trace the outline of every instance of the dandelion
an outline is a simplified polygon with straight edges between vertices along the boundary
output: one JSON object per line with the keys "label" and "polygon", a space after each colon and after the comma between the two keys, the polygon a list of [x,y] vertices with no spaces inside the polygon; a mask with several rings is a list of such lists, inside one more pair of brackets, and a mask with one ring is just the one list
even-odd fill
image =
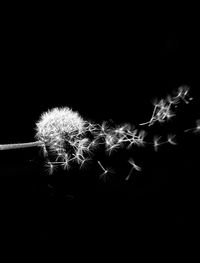
{"label": "dandelion", "polygon": [[[70,108],[64,107],[62,108],[55,108],[46,112],[41,115],[40,119],[36,124],[36,139],[42,141],[46,144],[51,146],[52,144],[53,143],[57,143],[62,145],[65,141],[66,139],[70,139],[71,140],[75,139],[78,134],[80,134],[84,133],[85,123],[85,121],[81,118],[77,112],[73,112]],[[64,140],[61,142],[62,138]]]}
{"label": "dandelion", "polygon": [[54,108],[43,113],[40,118],[36,123],[36,133],[35,137],[37,141],[28,143],[24,143],[10,144],[0,145],[0,150],[5,150],[25,148],[32,147],[41,147],[45,158],[51,158],[51,162],[47,161],[46,167],[47,166],[51,174],[55,167],[54,163],[55,164],[62,164],[65,170],[68,166],[69,159],[71,160],[74,155],[76,160],[79,164],[84,158],[84,154],[89,153],[89,139],[86,138],[87,127],[89,126],[92,127],[76,112],[67,107],[62,107],[60,108]]}
{"label": "dandelion", "polygon": [[[36,130],[35,142],[19,143],[0,145],[0,150],[7,150],[34,147],[39,147],[43,153],[44,157],[46,161],[45,165],[50,175],[57,169],[55,168],[61,167],[65,170],[70,168],[71,161],[79,165],[80,169],[85,168],[86,164],[90,161],[94,150],[101,145],[103,145],[106,153],[110,154],[124,146],[128,149],[135,145],[138,146],[153,145],[155,151],[157,151],[160,145],[169,143],[173,145],[177,144],[175,139],[176,135],[170,134],[167,135],[167,140],[160,142],[161,136],[154,136],[153,142],[144,141],[147,132],[143,130],[139,131],[129,123],[113,127],[112,128],[106,120],[101,124],[97,124],[84,120],[78,113],[67,107],[62,107],[58,108],[54,108],[46,112],[42,113],[39,119],[36,123],[35,132]],[[181,100],[187,104],[194,98],[188,97],[189,87],[185,85],[178,88],[178,91],[173,96],[169,95],[164,99],[159,100],[155,99],[153,102],[154,108],[150,120],[138,125],[146,125],[150,126],[157,122],[162,123],[170,119],[175,116],[174,109]],[[104,178],[109,174],[114,172],[112,168],[104,167],[100,161],[97,162],[103,172],[99,177]],[[134,169],[135,171],[141,171],[141,167],[135,164],[132,158],[127,162],[132,166],[126,180],[128,180]],[[185,132],[192,131],[195,133],[200,133],[200,118],[196,122],[196,127],[183,131]]]}

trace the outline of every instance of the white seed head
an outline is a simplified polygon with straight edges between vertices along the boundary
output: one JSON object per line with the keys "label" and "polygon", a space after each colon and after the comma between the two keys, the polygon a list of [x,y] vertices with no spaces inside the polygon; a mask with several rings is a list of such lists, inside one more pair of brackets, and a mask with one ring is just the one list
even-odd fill
{"label": "white seed head", "polygon": [[81,143],[84,139],[85,132],[87,131],[87,122],[83,120],[83,119],[78,113],[73,111],[67,107],[61,108],[54,108],[42,114],[39,120],[36,124],[36,139],[40,141],[44,142],[45,147],[47,147],[50,151],[51,155],[56,156],[56,160],[58,159],[64,162],[66,154],[73,155],[77,151],[81,151]]}
{"label": "white seed head", "polygon": [[49,141],[57,139],[55,138],[63,139],[63,137],[69,136],[69,137],[77,135],[82,133],[84,129],[85,122],[82,118],[78,113],[73,111],[69,108],[68,107],[64,107],[62,108],[54,108],[51,110],[49,110],[41,115],[40,119],[36,124],[36,132],[37,130],[36,138],[42,141]]}

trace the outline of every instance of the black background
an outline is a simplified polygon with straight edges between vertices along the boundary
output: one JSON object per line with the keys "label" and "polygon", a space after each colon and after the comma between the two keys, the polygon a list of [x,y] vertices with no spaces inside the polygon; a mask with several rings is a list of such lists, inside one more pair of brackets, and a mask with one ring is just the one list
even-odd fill
{"label": "black background", "polygon": [[[85,118],[99,123],[111,119],[118,124],[128,122],[135,124],[148,120],[153,109],[151,102],[152,98],[163,98],[181,85],[185,84],[191,87],[191,95],[195,100],[189,105],[182,105],[175,121],[161,128],[157,124],[151,133],[174,131],[180,135],[178,147],[170,146],[163,147],[157,154],[151,149],[143,149],[136,154],[136,159],[144,168],[140,175],[131,177],[129,181],[124,180],[130,168],[124,161],[114,178],[105,183],[100,180],[98,176],[102,171],[94,163],[88,171],[71,170],[67,172],[58,172],[51,176],[47,175],[43,166],[44,160],[38,149],[25,149],[0,152],[0,198],[2,226],[9,241],[18,238],[23,234],[26,240],[44,243],[62,239],[71,244],[84,243],[87,235],[92,241],[103,237],[105,243],[115,239],[116,244],[125,242],[134,236],[134,242],[149,232],[164,234],[169,230],[178,231],[183,234],[183,229],[190,229],[190,219],[195,217],[195,208],[198,194],[197,188],[199,140],[199,135],[183,134],[182,130],[193,127],[198,116],[199,102],[198,92],[199,82],[197,73],[199,56],[198,27],[185,14],[177,13],[164,16],[161,12],[156,17],[152,14],[134,11],[133,13],[111,10],[103,12],[97,9],[88,12],[77,10],[62,12],[43,10],[36,13],[30,11],[19,13],[14,8],[1,20],[1,143],[28,142],[34,140],[36,122],[42,112],[54,107],[68,106],[77,111]],[[113,166],[120,160],[116,158],[111,160]],[[103,162],[110,162],[105,156]]]}

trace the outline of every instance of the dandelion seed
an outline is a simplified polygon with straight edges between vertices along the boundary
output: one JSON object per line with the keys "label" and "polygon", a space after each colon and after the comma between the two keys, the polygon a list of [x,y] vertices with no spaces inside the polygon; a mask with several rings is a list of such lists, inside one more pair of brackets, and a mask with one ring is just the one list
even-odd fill
{"label": "dandelion seed", "polygon": [[109,167],[110,168],[106,168],[104,172],[100,175],[98,176],[105,181],[106,181],[106,178],[107,180],[109,173],[110,175],[115,173],[114,169],[113,169]]}
{"label": "dandelion seed", "polygon": [[96,140],[91,141],[88,145],[87,147],[88,151],[95,149],[99,146],[98,139],[94,139]]}
{"label": "dandelion seed", "polygon": [[139,166],[135,164],[134,160],[131,158],[128,160],[129,164],[131,164],[132,167],[128,175],[125,179],[125,180],[129,180],[129,179],[132,174],[133,170],[140,171],[142,170],[140,166],[139,168]]}
{"label": "dandelion seed", "polygon": [[89,163],[92,159],[88,157],[89,158],[85,158],[85,159],[81,161],[80,165],[80,169],[82,169],[87,170],[89,167],[88,163],[89,165]]}
{"label": "dandelion seed", "polygon": [[103,166],[100,161],[97,161],[97,162],[103,171],[105,172],[106,170]]}
{"label": "dandelion seed", "polygon": [[168,143],[172,144],[173,145],[177,145],[177,144],[174,139],[176,136],[177,135],[168,134]]}
{"label": "dandelion seed", "polygon": [[[178,90],[177,98],[181,97],[180,98],[187,104],[190,102],[188,101],[187,101],[186,97],[188,94],[190,88],[188,87],[190,86],[185,85],[178,88]],[[187,100],[191,100],[194,98],[190,98]]]}
{"label": "dandelion seed", "polygon": [[111,168],[110,167],[105,169],[101,163],[100,161],[97,161],[99,165],[103,171],[103,172],[99,177],[105,181],[106,179],[106,174],[107,176],[109,172],[110,173],[112,174],[116,172]]}
{"label": "dandelion seed", "polygon": [[107,121],[103,121],[103,122],[100,128],[101,128],[101,135],[106,135],[110,129],[109,130],[108,122]]}
{"label": "dandelion seed", "polygon": [[164,143],[159,142],[159,141],[161,137],[162,136],[157,137],[159,136],[154,136],[154,142],[153,140],[154,149],[157,153],[158,149],[158,147]]}
{"label": "dandelion seed", "polygon": [[140,131],[136,141],[137,145],[142,146],[144,146],[144,137],[145,137],[147,133],[143,130],[141,131]]}
{"label": "dandelion seed", "polygon": [[55,170],[55,167],[52,162],[48,161],[47,163],[46,161],[45,167],[49,175],[52,175]]}
{"label": "dandelion seed", "polygon": [[65,154],[65,156],[63,162],[61,164],[64,170],[67,170],[65,169],[69,170],[70,166],[69,164],[70,160],[70,156],[69,158],[68,154]]}
{"label": "dandelion seed", "polygon": [[128,164],[131,164],[135,170],[140,171],[141,171],[141,167],[139,167],[139,166],[135,164],[134,160],[131,158],[130,158],[128,162],[130,163]]}
{"label": "dandelion seed", "polygon": [[106,147],[110,147],[114,144],[114,140],[115,140],[114,136],[111,135],[111,134],[107,134],[109,135],[106,135],[105,141],[105,145]]}
{"label": "dandelion seed", "polygon": [[82,154],[81,155],[78,151],[74,154],[73,152],[72,156],[75,156],[70,159],[73,160],[79,164],[83,161],[81,160],[84,160],[84,158]]}

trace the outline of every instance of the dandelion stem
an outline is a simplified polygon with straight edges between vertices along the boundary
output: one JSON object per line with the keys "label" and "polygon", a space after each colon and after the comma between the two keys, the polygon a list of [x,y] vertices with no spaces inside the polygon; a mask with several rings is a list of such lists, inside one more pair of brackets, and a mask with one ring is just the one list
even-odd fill
{"label": "dandelion stem", "polygon": [[6,144],[0,145],[0,150],[5,150],[18,149],[25,148],[36,147],[40,147],[44,145],[45,144],[41,141],[34,141],[36,142],[20,143],[10,144]]}

